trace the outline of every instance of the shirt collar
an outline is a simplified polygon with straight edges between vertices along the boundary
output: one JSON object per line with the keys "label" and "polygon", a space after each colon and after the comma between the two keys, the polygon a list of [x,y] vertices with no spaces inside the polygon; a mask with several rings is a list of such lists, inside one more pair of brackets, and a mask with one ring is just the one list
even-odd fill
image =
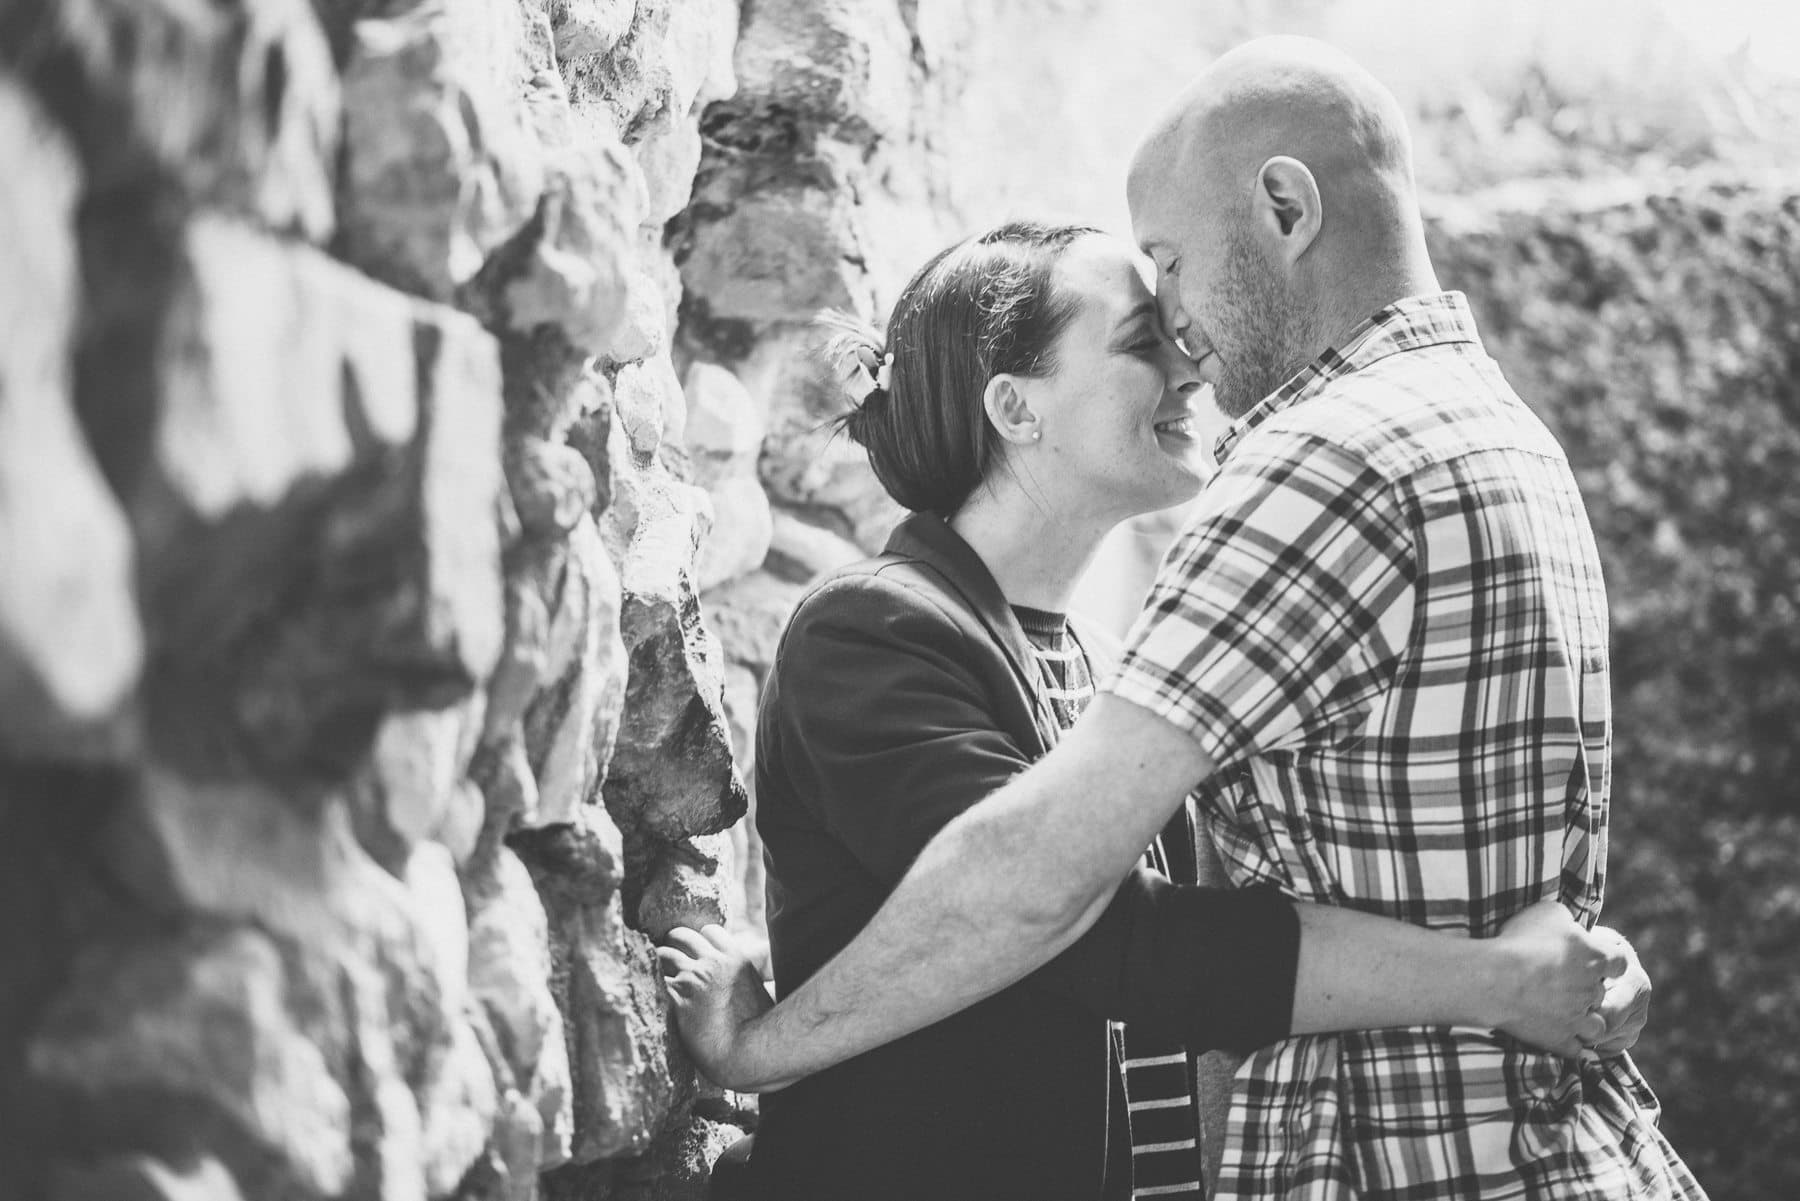
{"label": "shirt collar", "polygon": [[1222,464],[1246,434],[1278,413],[1318,394],[1329,384],[1394,353],[1449,343],[1479,341],[1472,313],[1462,292],[1451,291],[1405,298],[1392,303],[1361,323],[1338,347],[1330,348],[1230,425],[1214,446],[1217,461]]}

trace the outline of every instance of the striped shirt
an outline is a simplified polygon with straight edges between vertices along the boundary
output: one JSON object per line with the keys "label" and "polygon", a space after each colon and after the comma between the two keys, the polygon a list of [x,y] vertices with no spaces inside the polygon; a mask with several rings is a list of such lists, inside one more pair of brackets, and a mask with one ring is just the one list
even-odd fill
{"label": "striped shirt", "polygon": [[[1182,1045],[1148,1038],[1142,1031],[1134,1035],[1123,1022],[1110,1023],[1115,1053],[1123,1067],[1124,1090],[1132,1150],[1133,1197],[1202,1198],[1202,1162],[1194,1059]],[[1029,642],[1040,673],[1040,691],[1051,707],[1061,731],[1068,731],[1097,692],[1087,656],[1068,628],[1065,615],[1016,605],[1012,608]],[[1161,837],[1146,851],[1145,866],[1175,880]]]}
{"label": "striped shirt", "polygon": [[[1198,797],[1235,883],[1273,882],[1295,897],[1486,937],[1533,900],[1557,896],[1588,924],[1598,916],[1604,888],[1610,745],[1607,610],[1593,534],[1562,450],[1484,353],[1462,296],[1452,293],[1404,300],[1382,311],[1236,423],[1220,443],[1221,466],[1165,560],[1110,691],[1189,731],[1219,767]],[[1583,1063],[1533,1051],[1490,1030],[1414,1027],[1290,1038],[1251,1056],[1237,1074],[1218,1195],[1315,1201],[1354,1198],[1698,1198],[1704,1195],[1657,1129],[1658,1105],[1628,1056]]]}

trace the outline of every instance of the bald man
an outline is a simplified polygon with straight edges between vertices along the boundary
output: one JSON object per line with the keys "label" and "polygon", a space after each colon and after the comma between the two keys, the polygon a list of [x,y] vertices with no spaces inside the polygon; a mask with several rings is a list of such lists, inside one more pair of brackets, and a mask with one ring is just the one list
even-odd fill
{"label": "bald man", "polygon": [[[675,995],[685,1037],[708,1072],[733,1087],[768,1089],[935,1021],[1017,980],[1075,941],[1170,814],[1196,789],[1235,883],[1274,883],[1302,903],[1303,942],[1292,1029],[1324,1029],[1309,1004],[1382,1018],[1381,964],[1334,953],[1323,917],[1333,906],[1484,937],[1534,902],[1553,897],[1591,924],[1602,898],[1610,743],[1605,599],[1592,534],[1563,453],[1486,356],[1462,296],[1441,291],[1425,248],[1404,121],[1391,95],[1356,65],[1318,42],[1266,38],[1221,57],[1181,98],[1137,153],[1127,187],[1136,234],[1159,270],[1158,304],[1234,423],[1219,447],[1221,466],[1165,562],[1122,664],[1072,733],[1038,765],[943,828],[856,940],[772,1011],[729,957],[684,934]],[[1690,1198],[1704,1195],[1656,1128],[1656,1105],[1628,1058],[1542,1054],[1490,1029],[1420,1026],[1292,1038],[1252,1055],[1237,1075],[1219,1196],[1307,1198]]]}

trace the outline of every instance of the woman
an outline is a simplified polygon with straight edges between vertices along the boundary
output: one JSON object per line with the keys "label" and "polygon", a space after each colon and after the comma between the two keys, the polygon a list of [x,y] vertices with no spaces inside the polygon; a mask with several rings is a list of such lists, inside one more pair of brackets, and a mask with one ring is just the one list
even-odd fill
{"label": "woman", "polygon": [[[1200,384],[1189,361],[1164,334],[1130,248],[1089,228],[1011,224],[946,250],[924,266],[901,295],[884,344],[872,333],[848,335],[862,400],[843,422],[890,494],[911,512],[882,554],[816,584],[791,618],[764,693],[757,734],[758,824],[767,856],[771,949],[777,987],[790,991],[845,945],[871,917],[917,853],[944,824],[1040,757],[1077,718],[1109,656],[1105,638],[1065,617],[1073,589],[1105,534],[1123,519],[1189,499],[1202,483],[1190,411]],[[1328,996],[1295,1005],[1299,934],[1294,905],[1272,891],[1177,888],[1166,877],[1192,881],[1207,849],[1179,813],[1095,927],[1062,956],[1014,987],[917,1033],[767,1095],[745,1177],[768,1198],[1081,1198],[1200,1194],[1192,1050],[1256,1047],[1287,1035],[1298,1011],[1311,1031],[1342,1028]],[[1520,978],[1507,934],[1485,946],[1345,911],[1343,937],[1376,960],[1406,964],[1381,986],[1392,999],[1387,1021],[1543,1030],[1589,979]],[[683,974],[708,945],[681,931],[662,955],[674,991],[693,986]],[[1129,1022],[1122,1050],[1106,1019]]]}

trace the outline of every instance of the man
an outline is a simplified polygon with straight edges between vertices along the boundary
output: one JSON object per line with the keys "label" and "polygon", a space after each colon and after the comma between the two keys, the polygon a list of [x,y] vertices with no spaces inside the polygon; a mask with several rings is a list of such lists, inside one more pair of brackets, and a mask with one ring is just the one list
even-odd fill
{"label": "man", "polygon": [[[707,1070],[732,1085],[769,1088],[942,1017],[1013,981],[1069,944],[1104,907],[1117,881],[1196,782],[1235,882],[1273,882],[1296,897],[1485,936],[1533,901],[1553,896],[1591,922],[1602,894],[1610,744],[1605,601],[1591,532],[1562,452],[1485,356],[1461,296],[1441,292],[1425,248],[1403,118],[1390,94],[1351,62],[1317,42],[1267,38],[1223,56],[1188,90],[1136,155],[1128,188],[1135,232],[1158,268],[1161,311],[1235,423],[1221,445],[1221,468],[1166,561],[1121,667],[1070,736],[1032,770],[944,828],[855,942],[770,1012],[742,989],[728,1005],[705,987],[706,962],[675,990],[686,1036]],[[1238,1075],[1219,1191],[1225,1197],[1702,1197],[1655,1125],[1656,1105],[1625,1056],[1590,1062],[1538,1053],[1484,1031],[1419,1027],[1289,1039],[1252,1056]]]}

